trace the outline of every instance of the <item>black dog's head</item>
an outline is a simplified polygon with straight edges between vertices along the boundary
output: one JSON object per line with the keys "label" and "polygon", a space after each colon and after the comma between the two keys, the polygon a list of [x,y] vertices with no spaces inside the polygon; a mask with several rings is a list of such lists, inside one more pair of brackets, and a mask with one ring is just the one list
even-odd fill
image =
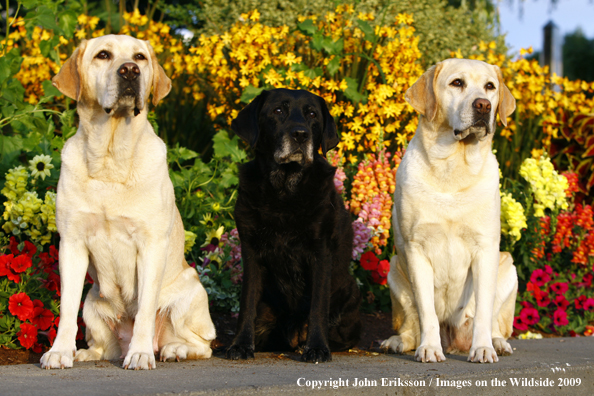
{"label": "black dog's head", "polygon": [[303,167],[310,166],[320,146],[324,155],[338,144],[339,140],[335,122],[328,110],[325,99],[304,90],[276,89],[269,91],[264,91],[240,112],[231,125],[234,132],[251,145],[260,154],[280,165],[296,163]]}

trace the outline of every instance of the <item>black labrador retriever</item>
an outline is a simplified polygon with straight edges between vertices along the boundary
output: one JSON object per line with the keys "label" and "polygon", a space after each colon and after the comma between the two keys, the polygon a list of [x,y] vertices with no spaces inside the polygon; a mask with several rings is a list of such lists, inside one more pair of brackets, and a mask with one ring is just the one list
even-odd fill
{"label": "black labrador retriever", "polygon": [[237,335],[227,353],[229,359],[253,359],[255,350],[270,351],[292,350],[303,347],[302,360],[317,363],[331,360],[331,352],[350,348],[359,341],[361,330],[359,310],[360,293],[354,278],[349,273],[353,239],[351,219],[333,182],[335,170],[318,152],[320,146],[324,155],[339,142],[335,123],[323,98],[302,90],[277,89],[263,92],[241,111],[232,123],[232,130],[255,148],[255,159],[241,166],[238,197],[235,209],[235,217],[241,243],[244,271]]}

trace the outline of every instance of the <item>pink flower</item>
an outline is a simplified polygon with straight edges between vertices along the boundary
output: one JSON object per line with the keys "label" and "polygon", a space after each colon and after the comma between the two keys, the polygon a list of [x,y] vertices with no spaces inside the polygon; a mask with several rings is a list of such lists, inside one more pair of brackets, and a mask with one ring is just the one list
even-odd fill
{"label": "pink flower", "polygon": [[514,323],[513,327],[518,330],[520,331],[524,331],[528,330],[528,325],[527,325],[524,323],[523,322],[519,316],[516,316],[514,319]]}
{"label": "pink flower", "polygon": [[554,325],[558,327],[561,326],[565,326],[569,324],[567,317],[567,313],[564,309],[558,308],[554,313],[553,317],[554,321]]}
{"label": "pink flower", "polygon": [[586,311],[594,311],[594,298],[588,298],[583,304],[583,309]]}
{"label": "pink flower", "polygon": [[550,281],[550,277],[546,272],[541,269],[538,269],[534,270],[531,276],[530,281],[534,284],[539,287],[543,286],[548,282]]}
{"label": "pink flower", "polygon": [[568,288],[568,283],[564,282],[555,282],[557,283],[553,283],[550,287],[555,293],[560,294],[564,294],[567,292]]}
{"label": "pink flower", "polygon": [[534,308],[524,308],[520,313],[520,317],[523,323],[527,325],[533,325],[539,322],[540,318],[538,311]]}
{"label": "pink flower", "polygon": [[547,265],[543,266],[545,267],[545,272],[549,275],[551,275],[553,271],[551,266]]}
{"label": "pink flower", "polygon": [[541,291],[540,293],[540,297],[541,298],[537,299],[537,305],[540,307],[547,307],[550,303],[551,301],[549,297],[549,293],[545,291]]}
{"label": "pink flower", "polygon": [[586,302],[587,298],[585,295],[582,295],[580,296],[574,300],[574,302],[576,309],[581,309],[583,308],[583,304]]}
{"label": "pink flower", "polygon": [[558,307],[564,310],[568,309],[567,308],[570,304],[568,300],[562,295],[559,295],[555,296],[555,302]]}

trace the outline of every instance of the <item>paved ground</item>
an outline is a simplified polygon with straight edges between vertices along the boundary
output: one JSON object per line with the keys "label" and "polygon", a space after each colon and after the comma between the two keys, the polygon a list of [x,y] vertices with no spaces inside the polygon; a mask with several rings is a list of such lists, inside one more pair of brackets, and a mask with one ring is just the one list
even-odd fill
{"label": "paved ground", "polygon": [[[484,395],[594,395],[594,337],[556,338],[540,340],[512,340],[513,356],[501,357],[498,364],[474,364],[466,362],[466,356],[447,355],[447,362],[428,364],[416,363],[411,355],[359,354],[335,354],[332,362],[315,365],[298,362],[296,355],[257,354],[255,361],[231,362],[218,357],[202,361],[159,363],[156,371],[127,371],[120,368],[121,361],[108,362],[75,363],[74,369],[43,371],[37,365],[0,366],[0,395],[55,395],[59,396],[130,395],[241,395],[264,394],[271,395],[313,392],[317,394],[406,395],[459,395],[480,393]],[[516,386],[512,381],[520,381]]]}

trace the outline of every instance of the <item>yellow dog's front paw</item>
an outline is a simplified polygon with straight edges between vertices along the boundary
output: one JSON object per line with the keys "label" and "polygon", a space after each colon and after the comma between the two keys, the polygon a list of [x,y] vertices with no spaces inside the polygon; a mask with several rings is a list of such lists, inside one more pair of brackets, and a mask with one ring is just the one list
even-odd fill
{"label": "yellow dog's front paw", "polygon": [[398,335],[394,335],[388,339],[383,341],[380,347],[383,351],[389,352],[391,351],[399,354],[404,353],[413,349],[414,345],[405,337]]}
{"label": "yellow dog's front paw", "polygon": [[156,362],[154,354],[152,351],[148,352],[137,352],[129,351],[124,361],[123,366],[124,369],[143,370],[147,370],[156,369]]}
{"label": "yellow dog's front paw", "polygon": [[467,360],[471,362],[486,363],[493,363],[498,362],[498,358],[494,348],[492,347],[472,347],[470,350],[469,356]]}
{"label": "yellow dog's front paw", "polygon": [[433,345],[424,345],[426,346],[421,345],[416,349],[415,357],[417,361],[426,363],[429,362],[441,362],[446,360],[441,345],[431,346]]}
{"label": "yellow dog's front paw", "polygon": [[40,365],[42,369],[55,369],[72,368],[75,350],[54,350],[53,348],[47,352],[41,357],[40,361]]}

